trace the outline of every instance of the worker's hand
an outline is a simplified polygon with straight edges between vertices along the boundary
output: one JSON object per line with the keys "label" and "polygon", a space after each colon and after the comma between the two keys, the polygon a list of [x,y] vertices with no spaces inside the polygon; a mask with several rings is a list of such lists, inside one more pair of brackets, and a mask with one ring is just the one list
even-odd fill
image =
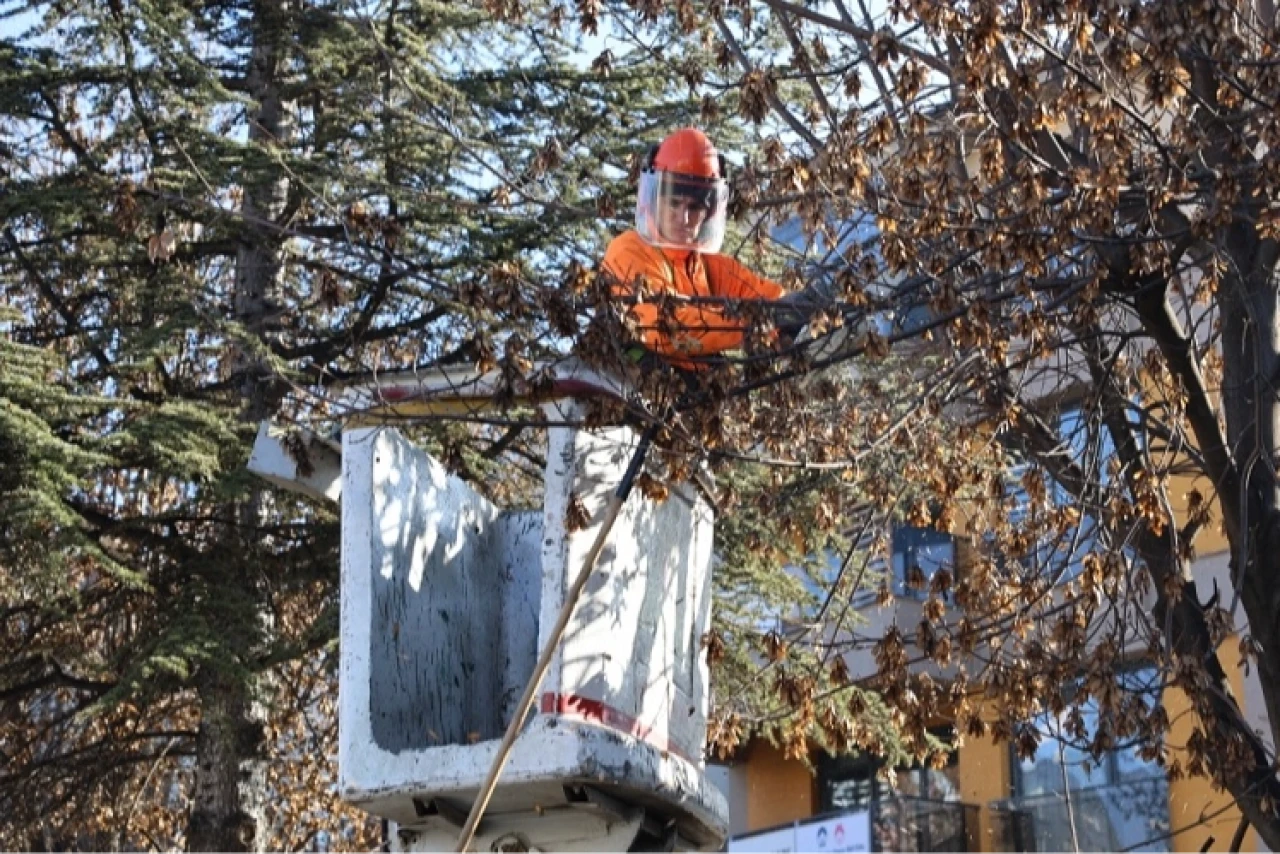
{"label": "worker's hand", "polygon": [[786,350],[793,347],[803,332],[805,328],[804,324],[790,323],[776,323],[777,341],[781,349]]}
{"label": "worker's hand", "polygon": [[775,325],[783,337],[793,341],[797,340],[800,332],[816,312],[826,310],[833,306],[830,286],[824,281],[815,281],[808,284],[803,290],[787,294],[775,301],[771,307]]}
{"label": "worker's hand", "polygon": [[787,350],[793,346],[809,319],[807,308],[799,299],[800,294],[788,294],[771,303],[769,307],[777,334],[777,341],[782,349]]}
{"label": "worker's hand", "polygon": [[829,360],[838,356],[850,347],[853,342],[853,329],[845,324],[814,337],[809,326],[805,326],[796,337],[795,342],[796,346],[803,347],[809,362],[819,362]]}

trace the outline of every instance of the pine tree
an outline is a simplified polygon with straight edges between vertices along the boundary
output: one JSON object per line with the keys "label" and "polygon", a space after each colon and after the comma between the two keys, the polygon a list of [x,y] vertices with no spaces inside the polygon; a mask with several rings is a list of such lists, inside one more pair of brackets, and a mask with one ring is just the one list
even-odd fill
{"label": "pine tree", "polygon": [[[286,0],[146,4],[114,0],[107,3],[35,3],[35,24],[0,43],[0,158],[7,191],[1,196],[0,303],[8,313],[0,393],[0,439],[7,457],[0,506],[6,510],[0,630],[16,654],[0,663],[0,719],[8,761],[0,776],[0,845],[59,847],[129,845],[241,851],[304,824],[265,801],[292,785],[268,760],[298,731],[298,685],[330,686],[336,603],[336,529],[331,511],[267,489],[243,469],[258,420],[331,424],[330,384],[368,371],[454,360],[520,360],[567,344],[545,307],[565,305],[559,277],[569,262],[590,263],[625,194],[626,171],[654,128],[688,118],[699,103],[673,98],[643,56],[618,56],[609,72],[579,68],[554,4],[502,25],[464,4],[394,1],[379,7]],[[445,424],[424,437],[483,481],[489,433]],[[312,829],[341,828],[350,845],[367,844],[369,828],[335,806]],[[311,806],[333,794],[315,790]]]}

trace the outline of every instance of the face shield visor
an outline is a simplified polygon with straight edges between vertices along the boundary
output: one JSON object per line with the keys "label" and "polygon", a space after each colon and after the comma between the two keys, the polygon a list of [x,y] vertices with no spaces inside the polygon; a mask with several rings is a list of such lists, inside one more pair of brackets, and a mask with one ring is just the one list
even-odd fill
{"label": "face shield visor", "polygon": [[720,178],[704,178],[663,171],[644,171],[639,178],[636,217],[636,230],[646,242],[660,247],[712,253],[719,250],[724,240],[729,185]]}

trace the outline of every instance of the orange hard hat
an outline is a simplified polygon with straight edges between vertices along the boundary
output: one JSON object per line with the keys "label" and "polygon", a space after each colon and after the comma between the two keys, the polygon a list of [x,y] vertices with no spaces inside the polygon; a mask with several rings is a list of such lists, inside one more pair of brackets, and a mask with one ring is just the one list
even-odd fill
{"label": "orange hard hat", "polygon": [[653,156],[651,165],[654,169],[686,175],[712,179],[722,177],[721,160],[709,138],[701,131],[695,128],[689,127],[675,131],[662,141]]}

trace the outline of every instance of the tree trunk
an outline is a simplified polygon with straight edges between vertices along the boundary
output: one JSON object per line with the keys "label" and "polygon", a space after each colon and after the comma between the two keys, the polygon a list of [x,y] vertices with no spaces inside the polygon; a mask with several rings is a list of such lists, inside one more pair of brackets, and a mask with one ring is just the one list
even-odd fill
{"label": "tree trunk", "polygon": [[[1193,684],[1184,686],[1217,756],[1208,757],[1210,768],[1236,800],[1237,806],[1272,850],[1280,850],[1280,822],[1268,805],[1280,802],[1280,784],[1263,742],[1252,732],[1233,693],[1211,636],[1205,605],[1199,601],[1190,563],[1178,547],[1176,528],[1170,524],[1159,535],[1144,527],[1133,542],[1152,578],[1155,595],[1154,624],[1168,627],[1168,635],[1162,639],[1167,650],[1175,659],[1197,665]],[[1128,420],[1126,395],[1117,387],[1097,330],[1078,330],[1095,390],[1102,404],[1103,423],[1132,486],[1146,467],[1136,435]],[[1074,490],[1087,485],[1087,479],[1063,470],[1056,433],[1028,422],[1020,432],[1020,438],[1062,485]],[[1169,357],[1173,337],[1157,334],[1164,315],[1165,294],[1148,289],[1148,300],[1137,300],[1137,309]],[[1259,538],[1249,538],[1250,564],[1257,566]],[[1259,433],[1255,424],[1237,425],[1237,429]],[[1236,534],[1241,529],[1228,524],[1229,533]],[[1233,552],[1239,554],[1237,541],[1232,537]],[[1223,510],[1232,515],[1236,508],[1227,505]],[[1239,447],[1236,435],[1230,447]],[[1224,504],[1234,497],[1223,495]]]}
{"label": "tree trunk", "polygon": [[1227,243],[1233,262],[1246,275],[1230,276],[1223,282],[1223,405],[1228,443],[1235,455],[1239,480],[1243,485],[1233,494],[1222,494],[1220,501],[1235,504],[1239,527],[1231,540],[1233,576],[1251,635],[1261,648],[1257,663],[1274,746],[1280,747],[1280,484],[1280,405],[1276,400],[1275,383],[1280,377],[1280,292],[1276,276],[1277,248],[1273,240],[1258,240],[1252,229],[1236,224]]}
{"label": "tree trunk", "polygon": [[[264,339],[278,323],[281,308],[280,283],[282,237],[274,227],[274,218],[285,207],[290,183],[277,167],[251,166],[242,201],[242,239],[236,255],[234,314],[249,332]],[[272,149],[284,143],[292,128],[287,105],[282,102],[280,78],[287,49],[289,18],[285,0],[259,0],[255,4],[254,43],[247,80],[248,89],[258,108],[250,114],[248,141],[251,148]],[[241,390],[245,400],[245,420],[251,424],[274,414],[283,395],[281,382],[261,360],[242,356],[238,368],[242,379]]]}
{"label": "tree trunk", "polygon": [[[248,333],[264,341],[275,327],[281,303],[282,239],[273,222],[287,201],[289,184],[279,169],[259,152],[285,144],[292,129],[288,105],[282,101],[281,90],[291,27],[288,0],[256,0],[250,25],[253,37],[246,83],[256,107],[250,110],[244,193],[242,202],[241,243],[236,253],[234,315]],[[197,776],[194,801],[189,821],[187,845],[189,851],[230,851],[263,850],[270,830],[262,819],[264,769],[261,757],[261,730],[252,699],[255,689],[262,689],[266,675],[253,673],[254,643],[229,640],[237,652],[237,666],[216,676],[207,674],[200,687],[202,718],[197,744]],[[214,582],[240,592],[261,590],[261,569],[250,545],[263,519],[264,491],[256,490],[228,511],[227,546],[226,576]],[[242,419],[250,426],[273,415],[278,409],[286,387],[263,360],[243,350],[233,358],[243,401]],[[250,598],[259,611],[254,617],[266,638],[271,632],[264,591]]]}
{"label": "tree trunk", "polygon": [[[1237,224],[1226,242],[1238,270],[1250,271],[1248,275],[1228,276],[1223,284],[1222,337],[1223,364],[1222,405],[1225,445],[1219,437],[1217,417],[1192,419],[1197,439],[1209,463],[1205,474],[1217,488],[1230,549],[1235,591],[1248,619],[1247,629],[1262,647],[1257,663],[1274,739],[1277,735],[1280,666],[1276,665],[1277,583],[1276,556],[1280,539],[1267,533],[1278,530],[1277,451],[1280,446],[1280,411],[1271,385],[1280,367],[1280,316],[1275,289],[1270,285],[1276,261],[1274,249]],[[1280,821],[1272,805],[1280,802],[1280,783],[1266,745],[1252,730],[1232,692],[1209,632],[1206,607],[1198,600],[1190,564],[1180,554],[1171,528],[1161,537],[1146,531],[1138,547],[1152,575],[1157,596],[1156,623],[1171,626],[1166,646],[1178,659],[1197,662],[1203,669],[1203,682],[1189,688],[1188,694],[1218,755],[1208,763],[1236,800],[1238,807],[1272,850],[1280,850]],[[1210,413],[1213,405],[1206,389],[1184,381],[1195,366],[1187,357],[1190,339],[1171,325],[1164,290],[1135,288],[1137,312],[1193,398],[1188,405]],[[1124,456],[1129,437],[1120,408],[1109,425],[1118,451]],[[1138,472],[1139,457],[1131,446],[1125,464]],[[1238,613],[1230,614],[1239,629]]]}
{"label": "tree trunk", "polygon": [[188,821],[187,846],[188,851],[254,851],[257,828],[255,817],[242,806],[242,757],[256,752],[261,730],[249,722],[249,700],[247,686],[239,679],[207,678],[199,688],[202,714],[196,745],[198,759],[193,807]]}

